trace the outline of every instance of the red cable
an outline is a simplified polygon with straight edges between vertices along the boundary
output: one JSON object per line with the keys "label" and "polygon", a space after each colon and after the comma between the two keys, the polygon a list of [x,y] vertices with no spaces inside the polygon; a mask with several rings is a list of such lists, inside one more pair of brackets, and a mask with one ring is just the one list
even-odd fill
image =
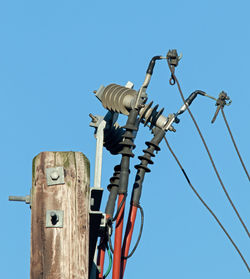
{"label": "red cable", "polygon": [[115,238],[114,245],[114,249],[113,268],[112,279],[119,279],[120,277],[121,257],[121,250],[122,240],[123,224],[124,216],[125,202],[123,202],[124,197],[124,194],[119,194],[119,195],[117,207],[118,209],[123,201],[121,208],[116,220]]}
{"label": "red cable", "polygon": [[[104,267],[105,253],[106,247],[105,243],[105,239],[103,236],[100,241],[100,246],[99,244],[98,250],[97,265],[100,266],[100,271],[98,275],[98,278],[101,279],[103,278]],[[106,220],[108,220],[110,217],[111,216],[107,214],[106,216]]]}
{"label": "red cable", "polygon": [[100,241],[101,244],[99,245],[98,250],[97,266],[100,266],[100,271],[98,273],[98,278],[101,279],[103,278],[104,267],[105,251],[105,247],[104,238],[102,237]]}
{"label": "red cable", "polygon": [[122,279],[124,275],[127,260],[126,257],[128,256],[129,252],[130,244],[131,244],[132,236],[134,228],[137,211],[137,207],[133,205],[131,205],[127,223],[126,230],[123,243],[122,250],[121,270],[120,279]]}

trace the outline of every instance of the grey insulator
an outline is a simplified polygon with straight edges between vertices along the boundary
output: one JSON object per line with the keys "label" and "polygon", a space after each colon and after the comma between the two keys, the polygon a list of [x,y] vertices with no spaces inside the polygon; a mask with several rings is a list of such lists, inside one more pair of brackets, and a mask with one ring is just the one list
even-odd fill
{"label": "grey insulator", "polygon": [[150,126],[150,128],[154,128],[152,127],[156,126],[163,129],[164,129],[168,121],[168,119],[164,116],[162,114],[164,110],[164,109],[157,111],[158,107],[158,105],[154,106],[156,107],[151,108],[153,103],[154,102],[150,102],[150,103],[145,105],[141,108],[139,113],[141,122],[143,122],[145,127],[148,123],[152,124]]}
{"label": "grey insulator", "polygon": [[128,115],[136,100],[137,95],[137,91],[128,88],[115,84],[109,84],[104,90],[101,96],[101,99],[103,106],[109,110],[127,115]]}
{"label": "grey insulator", "polygon": [[[128,115],[130,111],[134,108],[138,94],[138,92],[134,90],[115,84],[111,84],[106,87],[102,87],[98,90],[97,95],[103,106],[107,109],[113,112],[121,113],[127,115]],[[158,105],[152,108],[151,109],[153,102],[145,105],[146,97],[140,100],[139,108],[139,113],[141,121],[145,123],[146,126],[149,122],[151,124],[150,128],[156,126],[164,130],[168,121],[168,118],[162,115],[163,109],[158,112]]]}

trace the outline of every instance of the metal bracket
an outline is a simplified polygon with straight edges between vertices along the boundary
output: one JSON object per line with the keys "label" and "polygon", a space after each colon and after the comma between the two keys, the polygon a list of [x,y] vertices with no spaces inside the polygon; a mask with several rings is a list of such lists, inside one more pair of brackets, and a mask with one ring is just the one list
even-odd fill
{"label": "metal bracket", "polygon": [[103,188],[96,187],[92,187],[91,189],[90,187],[90,208],[89,212],[90,216],[90,227],[91,233],[89,234],[93,236],[95,235],[96,237],[101,235],[103,233],[102,232],[106,226],[106,216],[103,212],[99,211],[100,209],[101,201],[103,192]]}
{"label": "metal bracket", "polygon": [[104,139],[104,129],[109,125],[113,125],[117,118],[118,114],[114,114],[110,112],[108,112],[105,117],[100,116],[96,116],[89,114],[92,120],[90,126],[95,128],[96,145],[95,168],[94,183],[94,187],[90,188],[90,197],[89,218],[90,216],[89,224],[90,228],[89,235],[89,262],[90,278],[92,279],[96,278],[96,269],[92,267],[97,267],[97,238],[100,236],[105,234],[106,222],[106,215],[100,211],[99,212],[100,208],[103,191],[101,187],[102,158]]}
{"label": "metal bracket", "polygon": [[90,190],[90,212],[95,211],[99,211],[101,203],[102,196],[103,192],[103,188],[95,187],[91,187]]}
{"label": "metal bracket", "polygon": [[47,210],[46,213],[46,228],[62,228],[63,226],[63,222],[64,212],[61,210]]}
{"label": "metal bracket", "polygon": [[65,184],[64,177],[64,170],[62,166],[58,166],[60,167],[47,168],[46,170],[46,174],[47,184],[49,186],[61,184]]}
{"label": "metal bracket", "polygon": [[89,246],[89,268],[92,272],[90,278],[96,278],[94,270],[92,270],[92,263],[94,267],[95,266],[97,265],[97,256],[96,252],[97,246],[97,240],[98,236],[104,235],[106,224],[106,215],[100,211],[100,207],[103,191],[103,189],[99,187],[94,187],[90,188],[90,204],[89,215],[90,219],[89,223],[90,225],[89,240],[90,245]]}
{"label": "metal bracket", "polygon": [[103,144],[104,136],[104,130],[106,125],[106,121],[100,116],[93,116],[91,113],[90,116],[92,118],[92,122],[90,124],[91,127],[95,127],[96,129],[95,133],[96,139],[96,147],[95,166],[94,186],[95,187],[101,187],[101,181],[102,161]]}

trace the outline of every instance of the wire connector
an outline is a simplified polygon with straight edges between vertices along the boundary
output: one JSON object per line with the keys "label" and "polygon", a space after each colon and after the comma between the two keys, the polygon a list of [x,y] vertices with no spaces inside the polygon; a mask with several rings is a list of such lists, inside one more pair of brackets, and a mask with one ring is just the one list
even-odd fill
{"label": "wire connector", "polygon": [[174,50],[169,50],[166,56],[168,61],[170,62],[168,63],[172,66],[177,67],[179,62],[182,57],[182,53],[179,57],[176,49],[172,49]]}
{"label": "wire connector", "polygon": [[[222,108],[226,105],[229,106],[232,102],[226,92],[222,91],[219,95],[218,99],[216,100],[216,104],[214,104],[218,107],[217,108],[214,115],[212,121],[211,120],[212,125],[214,123],[221,108]],[[228,104],[227,102],[228,100]]]}
{"label": "wire connector", "polygon": [[174,75],[175,69],[178,65],[178,64],[182,57],[182,53],[179,57],[176,49],[171,49],[173,50],[169,50],[166,56],[168,65],[171,73],[171,77],[169,81],[170,85],[174,85],[175,84],[175,80]]}

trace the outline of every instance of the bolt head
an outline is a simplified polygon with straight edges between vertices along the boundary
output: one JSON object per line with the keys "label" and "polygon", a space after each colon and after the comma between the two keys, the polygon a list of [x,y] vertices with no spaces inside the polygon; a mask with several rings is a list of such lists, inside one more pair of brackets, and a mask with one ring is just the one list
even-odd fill
{"label": "bolt head", "polygon": [[51,213],[50,211],[50,216],[53,217],[57,216],[55,212],[53,210]]}
{"label": "bolt head", "polygon": [[52,180],[57,180],[60,176],[58,172],[56,171],[55,171],[51,173],[50,176]]}

